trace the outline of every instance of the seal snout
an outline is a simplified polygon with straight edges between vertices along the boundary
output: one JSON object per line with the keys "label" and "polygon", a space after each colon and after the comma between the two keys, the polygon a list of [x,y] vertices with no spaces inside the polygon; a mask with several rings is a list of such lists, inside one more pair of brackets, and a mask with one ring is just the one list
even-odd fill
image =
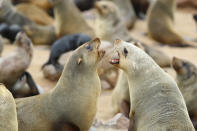
{"label": "seal snout", "polygon": [[197,14],[194,14],[193,17],[196,22],[197,22]]}
{"label": "seal snout", "polygon": [[110,64],[114,65],[119,64],[120,59],[119,52],[117,50],[112,57],[109,62],[110,62]]}
{"label": "seal snout", "polygon": [[122,40],[120,39],[116,39],[114,42],[115,47],[116,46],[122,42]]}
{"label": "seal snout", "polygon": [[179,72],[181,69],[181,60],[178,58],[177,57],[173,57],[172,62],[172,64],[173,68],[177,71],[175,72]]}

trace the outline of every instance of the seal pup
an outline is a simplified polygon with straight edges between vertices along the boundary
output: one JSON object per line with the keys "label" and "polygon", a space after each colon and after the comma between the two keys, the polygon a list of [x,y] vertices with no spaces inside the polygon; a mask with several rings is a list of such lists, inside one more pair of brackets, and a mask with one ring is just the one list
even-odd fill
{"label": "seal pup", "polygon": [[85,20],[80,12],[75,5],[73,1],[74,0],[49,0],[50,3],[53,7],[55,19],[55,27],[57,36],[59,37],[70,34],[79,33],[83,33],[88,35],[92,37],[96,36],[93,30],[88,24]]}
{"label": "seal pup", "polygon": [[[188,110],[189,113],[192,119],[192,116],[197,118],[197,106],[196,102],[197,98],[197,67],[193,64],[190,62],[186,60],[181,59],[176,57],[173,57],[172,64],[173,69],[176,71],[176,80],[180,90],[181,90],[182,93],[186,103]],[[197,125],[194,126],[197,127]]]}
{"label": "seal pup", "polygon": [[[96,35],[103,40],[113,42],[115,39],[120,38],[126,41],[138,41],[133,38],[130,35],[127,29],[123,23],[120,17],[120,15],[116,6],[113,2],[107,1],[98,1],[97,3],[96,1],[95,7],[97,10],[97,16],[98,14],[96,21]],[[145,44],[141,44],[144,46],[145,50],[159,65],[163,67],[166,66],[170,66],[171,64],[171,59],[165,54],[161,51],[155,48],[153,48]]]}
{"label": "seal pup", "polygon": [[130,124],[129,131],[133,130],[144,131],[144,130],[149,131],[176,130],[183,131],[187,130],[191,131],[195,131],[195,130],[189,117],[186,105],[183,97],[176,83],[173,78],[160,68],[151,57],[142,50],[134,45],[118,39],[114,43],[114,52],[111,58],[110,63],[117,67],[122,69],[126,73],[129,84],[129,89],[131,105],[130,112],[129,116],[131,121]]}
{"label": "seal pup", "polygon": [[30,24],[33,24],[33,22],[29,19],[17,11],[16,11],[15,7],[12,4],[10,0],[1,0],[0,3],[0,21],[3,22],[10,24],[16,24],[22,27],[22,26]]}
{"label": "seal pup", "polygon": [[[72,126],[75,130],[88,131],[91,126],[95,116],[97,108],[97,99],[100,93],[101,89],[100,81],[97,72],[97,65],[104,55],[104,51],[98,51],[98,49],[101,41],[97,38],[82,45],[73,52],[64,68],[63,72],[55,88],[50,92],[32,97],[16,99],[17,110],[17,114],[19,126],[19,130],[22,131],[32,130],[33,131],[41,131],[66,130],[64,127],[68,125]],[[87,113],[87,108],[89,110]]]}
{"label": "seal pup", "polygon": [[87,34],[77,33],[79,34],[75,34],[67,35],[57,40],[52,44],[49,58],[47,62],[42,66],[42,70],[46,65],[53,64],[51,65],[55,66],[56,70],[59,70],[61,73],[63,69],[63,67],[58,61],[59,58],[62,54],[72,50],[74,50],[83,44],[91,40],[90,36],[86,35]]}
{"label": "seal pup", "polygon": [[167,45],[174,46],[184,47],[193,46],[188,42],[187,42],[177,33],[173,27],[174,18],[174,14],[176,7],[176,0],[155,0],[150,6],[147,13],[147,23],[148,35],[157,41]]}
{"label": "seal pup", "polygon": [[43,93],[43,92],[42,88],[37,85],[33,79],[33,78],[29,72],[24,72],[19,78],[15,84],[14,85],[12,91],[13,89],[14,95],[13,93],[14,97],[14,98],[18,98],[32,96],[37,95]]}
{"label": "seal pup", "polygon": [[24,30],[27,35],[32,41],[35,45],[51,45],[56,39],[55,27],[48,25],[50,26],[45,26],[34,24],[32,25],[28,25],[24,26]]}
{"label": "seal pup", "polygon": [[1,35],[6,38],[9,39],[10,42],[13,43],[16,37],[17,33],[22,32],[20,31],[24,31],[23,30],[20,26],[15,24],[9,25],[7,23],[4,23],[0,24],[0,35]]}
{"label": "seal pup", "polygon": [[14,99],[12,95],[9,91],[4,85],[0,84],[0,130],[3,131],[18,131],[18,124],[17,120],[16,105]]}
{"label": "seal pup", "polygon": [[21,32],[17,34],[16,39],[14,43],[14,45],[16,45],[17,46],[14,52],[13,52],[7,56],[3,57],[0,58],[0,82],[6,85],[6,86],[13,94],[12,89],[12,88],[14,84],[17,80],[25,71],[29,66],[32,59],[33,51],[33,47],[32,43],[29,38],[28,38],[24,32]]}
{"label": "seal pup", "polygon": [[128,29],[130,29],[134,26],[136,19],[136,15],[132,4],[130,0],[123,0],[125,1],[121,0],[109,0],[113,2],[114,2],[119,9],[118,10],[120,13],[121,18],[124,23]]}

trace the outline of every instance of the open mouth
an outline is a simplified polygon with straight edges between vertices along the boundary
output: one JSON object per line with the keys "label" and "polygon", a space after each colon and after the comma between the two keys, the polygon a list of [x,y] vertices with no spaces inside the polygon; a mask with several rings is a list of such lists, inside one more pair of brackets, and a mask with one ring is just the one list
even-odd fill
{"label": "open mouth", "polygon": [[119,59],[111,59],[110,62],[110,64],[119,64]]}

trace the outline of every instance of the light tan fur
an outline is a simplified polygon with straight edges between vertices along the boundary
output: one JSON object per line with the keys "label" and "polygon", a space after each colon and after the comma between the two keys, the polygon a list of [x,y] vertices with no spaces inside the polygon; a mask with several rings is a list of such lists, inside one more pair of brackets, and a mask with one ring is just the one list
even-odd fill
{"label": "light tan fur", "polygon": [[13,52],[7,56],[3,57],[0,58],[0,82],[4,84],[5,84],[8,89],[11,89],[13,85],[22,74],[29,66],[32,59],[33,53],[33,45],[29,38],[24,34],[26,33],[18,33],[16,37],[16,39],[14,43],[17,47],[14,52]]}
{"label": "light tan fur", "polygon": [[62,36],[69,34],[80,33],[84,33],[93,37],[95,36],[93,29],[89,26],[85,20],[80,12],[75,5],[74,6],[73,0],[49,0],[52,6],[53,6],[55,19],[56,23],[55,24],[56,28],[56,32],[57,36],[61,37]]}
{"label": "light tan fur", "polygon": [[50,45],[56,40],[56,36],[55,29],[53,26],[44,26],[33,24],[35,25],[30,25],[24,26],[24,29],[28,36],[32,40],[35,45]]}
{"label": "light tan fur", "polygon": [[[128,82],[126,74],[122,71],[120,71],[119,77],[114,90],[113,89],[112,98],[112,110],[113,114],[118,114],[116,113],[121,112],[126,116],[129,116],[129,111],[128,112],[126,111],[131,109],[130,108],[130,103],[129,88]],[[128,104],[127,107],[128,105],[127,109],[124,109],[121,111],[121,108],[124,108],[122,104]]]}
{"label": "light tan fur", "polygon": [[120,15],[122,20],[127,27],[127,28],[131,29],[134,25],[136,20],[135,10],[134,12],[133,6],[130,0],[109,0],[112,1],[116,4],[119,9]]}
{"label": "light tan fur", "polygon": [[148,32],[149,36],[161,43],[173,46],[185,46],[189,45],[175,30],[173,26],[174,26],[174,15],[176,7],[176,0],[155,0],[151,5],[149,9],[148,8],[147,19],[147,24]]}
{"label": "light tan fur", "polygon": [[147,55],[144,51],[130,43],[125,42],[121,40],[116,40],[115,42],[114,53],[111,60],[112,64],[122,69],[127,75],[128,80],[129,84],[130,100],[131,101],[130,118],[133,122],[133,126],[128,129],[131,131],[145,131],[143,130],[150,131],[164,131],[168,130],[179,131],[195,131],[195,130],[189,117],[186,105],[183,97],[176,83],[170,75],[169,75],[158,66],[151,57]]}
{"label": "light tan fur", "polygon": [[18,11],[25,16],[31,20],[38,24],[45,25],[52,25],[54,21],[52,17],[47,14],[44,10],[37,6],[31,3],[20,3],[22,4],[17,4],[16,6],[16,10]]}
{"label": "light tan fur", "polygon": [[[66,126],[69,125],[76,128],[81,131],[88,131],[92,124],[97,108],[97,99],[101,91],[100,82],[98,75],[96,71],[97,65],[103,56],[103,51],[98,51],[100,43],[100,39],[95,39],[90,41],[76,49],[72,54],[64,68],[64,70],[55,88],[50,92],[45,94],[27,98],[19,99],[16,100],[17,107],[17,111],[19,126],[19,131],[52,131],[56,130],[60,131],[63,130],[67,131]],[[79,62],[80,58],[82,60]],[[90,46],[90,48],[87,47]]]}
{"label": "light tan fur", "polygon": [[0,130],[3,131],[18,131],[18,124],[17,120],[16,105],[14,99],[12,95],[4,85],[0,84]]}

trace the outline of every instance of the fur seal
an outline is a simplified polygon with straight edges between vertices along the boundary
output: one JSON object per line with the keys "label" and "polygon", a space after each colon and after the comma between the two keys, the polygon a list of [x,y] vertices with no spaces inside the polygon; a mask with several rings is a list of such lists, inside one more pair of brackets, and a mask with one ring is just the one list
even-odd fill
{"label": "fur seal", "polygon": [[13,89],[14,94],[14,98],[18,98],[32,96],[37,95],[42,93],[43,91],[35,82],[33,79],[33,78],[29,72],[24,72],[18,79],[16,83],[14,85],[12,91]]}
{"label": "fur seal", "polygon": [[[22,131],[32,130],[33,131],[41,131],[66,130],[65,127],[69,125],[77,130],[84,131],[88,131],[91,126],[95,116],[97,108],[97,99],[101,91],[100,82],[96,69],[97,69],[97,65],[104,55],[104,51],[98,51],[98,50],[101,41],[97,38],[84,44],[78,48],[73,52],[64,68],[64,70],[55,88],[51,92],[31,97],[25,98],[16,99],[17,110],[17,114],[19,126],[19,130]],[[87,113],[87,108],[89,110]]]}
{"label": "fur seal", "polygon": [[161,44],[166,44],[171,46],[175,46],[184,47],[192,46],[191,44],[187,42],[178,34],[175,31],[173,27],[174,18],[174,14],[176,6],[176,0],[155,0],[150,6],[147,13],[147,27],[149,36],[156,40],[157,41],[163,43]]}
{"label": "fur seal", "polygon": [[0,82],[6,85],[6,86],[14,95],[14,92],[12,92],[12,88],[14,84],[17,80],[25,71],[29,66],[32,59],[33,51],[33,47],[32,43],[29,38],[24,34],[26,33],[21,32],[17,34],[16,38],[15,43],[14,43],[17,47],[14,52],[13,52],[7,56],[0,58]]}
{"label": "fur seal", "polygon": [[127,78],[126,74],[122,71],[120,71],[119,77],[115,87],[112,93],[112,110],[113,114],[117,114],[119,112],[123,113],[125,116],[129,117],[130,105],[130,104],[129,87]]}
{"label": "fur seal", "polygon": [[74,0],[74,1],[76,5],[79,9],[81,11],[85,11],[90,9],[93,8],[94,4],[96,1],[97,0]]}
{"label": "fur seal", "polygon": [[[124,24],[123,24],[116,6],[113,2],[107,1],[97,1],[95,5],[96,8],[98,13],[97,12],[98,17],[96,20],[96,32],[97,36],[103,40],[106,40],[112,42],[116,39],[119,38],[123,39],[125,41],[138,41],[133,38],[130,35],[127,29]],[[171,59],[165,54],[161,51],[155,48],[153,48],[145,44],[141,44],[144,46],[145,50],[159,65],[163,67],[166,66],[170,66],[171,64]]]}
{"label": "fur seal", "polygon": [[4,85],[0,84],[0,130],[3,131],[18,131],[18,124],[17,120],[16,105],[14,99],[12,95],[9,91]]}
{"label": "fur seal", "polygon": [[18,11],[25,16],[34,22],[41,25],[53,25],[54,21],[52,17],[47,14],[48,13],[44,11],[44,10],[37,6],[31,3],[21,3],[19,4],[18,4],[15,6],[17,11]]}
{"label": "fur seal", "polygon": [[134,124],[129,126],[129,131],[134,130],[142,131],[144,130],[149,131],[158,130],[156,131],[169,130],[176,130],[183,131],[187,130],[191,131],[195,131],[195,130],[189,117],[186,105],[183,97],[176,83],[170,75],[169,75],[158,66],[152,58],[139,48],[130,43],[118,39],[114,43],[114,52],[111,58],[110,63],[117,67],[122,69],[126,74],[128,79],[129,85],[129,91],[130,95],[131,107],[129,116],[131,121],[130,124]]}
{"label": "fur seal", "polygon": [[136,15],[132,4],[130,0],[123,0],[125,1],[119,0],[109,0],[115,3],[118,8],[118,10],[120,13],[121,18],[124,23],[128,29],[130,29],[134,26],[136,19]]}
{"label": "fur seal", "polygon": [[15,24],[9,25],[5,23],[1,23],[3,24],[0,24],[0,34],[4,37],[10,40],[11,43],[14,42],[15,39],[17,34],[18,33],[24,30],[20,27],[20,26]]}
{"label": "fur seal", "polygon": [[[172,65],[177,74],[176,79],[178,86],[182,93],[186,103],[188,110],[189,113],[192,119],[192,116],[197,118],[197,106],[196,102],[197,98],[197,67],[195,65],[188,61],[175,57],[174,57],[172,61]],[[194,126],[197,127],[197,125]]]}
{"label": "fur seal", "polygon": [[57,36],[59,37],[70,34],[79,33],[84,33],[92,37],[96,36],[95,35],[93,30],[88,24],[85,20],[80,12],[75,5],[73,1],[74,0],[49,0],[51,4],[53,7],[55,19],[55,27]]}
{"label": "fur seal", "polygon": [[17,11],[16,10],[12,4],[10,0],[1,0],[0,5],[0,21],[3,22],[10,24],[16,24],[20,26],[28,25],[29,24],[33,24],[33,22],[29,19]]}
{"label": "fur seal", "polygon": [[47,65],[51,64],[55,66],[56,70],[59,70],[61,73],[63,69],[63,67],[58,61],[59,58],[62,54],[72,50],[74,50],[83,44],[91,40],[91,37],[85,34],[79,33],[77,34],[75,34],[67,35],[57,40],[52,44],[51,49],[50,55],[48,60],[42,67],[42,69]]}
{"label": "fur seal", "polygon": [[32,41],[35,45],[50,45],[55,41],[57,37],[56,38],[55,28],[52,26],[45,26],[34,24],[32,25],[28,25],[24,26],[24,30],[27,35]]}

